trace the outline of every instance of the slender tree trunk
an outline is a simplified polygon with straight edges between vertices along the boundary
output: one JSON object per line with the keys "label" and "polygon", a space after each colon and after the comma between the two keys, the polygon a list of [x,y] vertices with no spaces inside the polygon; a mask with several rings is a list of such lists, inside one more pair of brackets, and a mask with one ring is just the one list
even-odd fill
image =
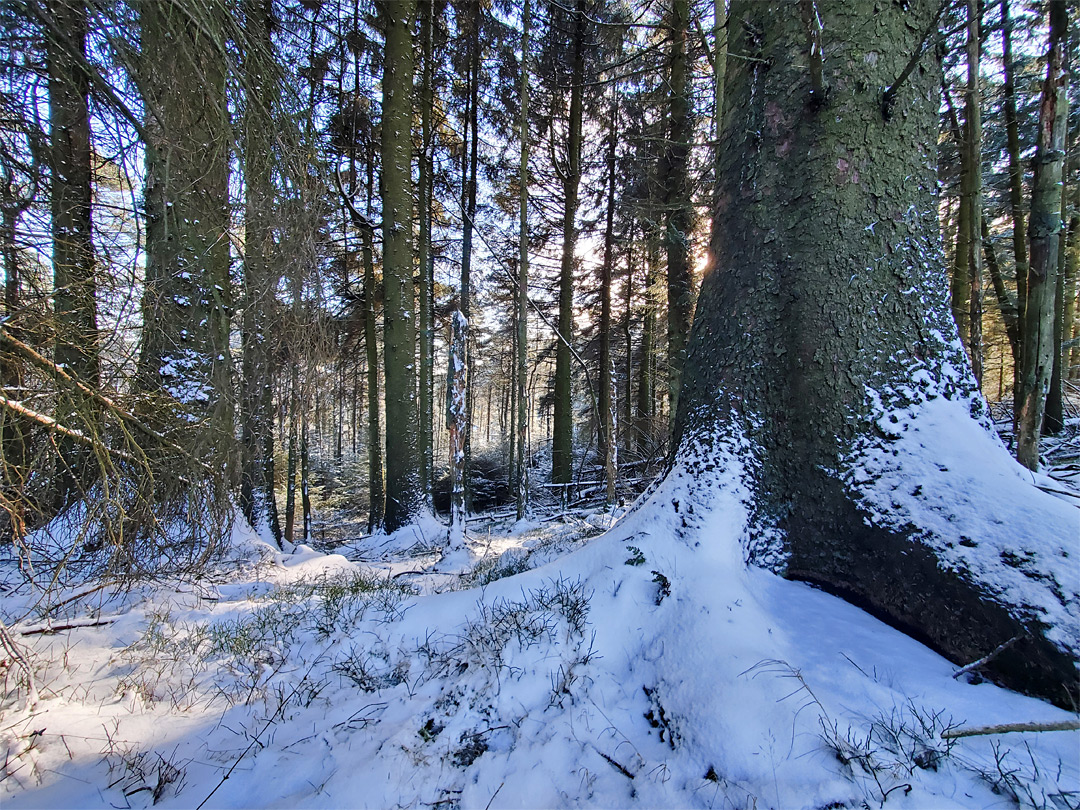
{"label": "slender tree trunk", "polygon": [[302,420],[300,439],[300,479],[301,501],[303,521],[303,538],[305,542],[311,540],[312,507],[310,495],[310,482],[309,478],[310,466],[309,431],[308,416],[305,410]]}
{"label": "slender tree trunk", "polygon": [[990,233],[987,219],[984,215],[981,220],[981,235],[986,264],[1004,324],[1010,350],[1010,354],[1015,366],[1016,360],[1019,356],[1019,322],[1015,301],[1006,286]]}
{"label": "slender tree trunk", "polygon": [[411,169],[413,97],[413,73],[412,24],[416,6],[415,0],[389,0],[378,3],[386,26],[383,79],[382,144],[382,174],[385,404],[386,414],[386,530],[393,532],[412,521],[423,504],[417,452],[417,430],[413,261],[413,186]]}
{"label": "slender tree trunk", "polygon": [[653,289],[656,283],[659,260],[659,245],[657,237],[651,229],[646,229],[646,243],[645,307],[640,355],[637,407],[637,448],[639,456],[644,457],[652,451],[653,434],[655,427],[655,359],[656,327],[656,304]]}
{"label": "slender tree trunk", "polygon": [[298,412],[300,405],[298,371],[296,363],[292,363],[290,374],[289,410],[287,415],[288,423],[285,520],[284,534],[285,540],[289,543],[295,543],[296,479],[298,460]]}
{"label": "slender tree trunk", "polygon": [[271,320],[275,302],[274,293],[280,280],[280,271],[273,259],[273,216],[274,192],[271,158],[274,133],[271,111],[276,101],[277,85],[272,62],[274,50],[270,33],[271,9],[267,0],[245,0],[243,8],[246,39],[243,64],[246,101],[244,112],[243,152],[245,203],[244,223],[243,310],[241,321],[241,510],[252,527],[268,534],[279,544],[282,538],[276,505],[274,459],[272,351],[270,340]]}
{"label": "slender tree trunk", "polygon": [[[1077,160],[1075,153],[1071,160],[1063,160],[1060,207],[1060,219],[1064,226],[1059,228],[1053,323],[1053,343],[1054,347],[1053,362],[1043,427],[1044,435],[1058,435],[1064,427],[1064,366],[1066,359],[1063,344],[1066,328],[1065,323],[1066,307],[1065,300],[1067,289],[1067,254],[1069,230],[1064,224],[1068,219],[1068,197],[1070,172]],[[1069,102],[1067,93],[1063,87],[1059,114],[1064,120],[1063,148],[1067,151]],[[1067,76],[1071,69],[1071,61],[1067,30],[1063,46],[1063,71]]]}
{"label": "slender tree trunk", "polygon": [[1074,158],[1073,181],[1072,188],[1073,194],[1072,209],[1069,221],[1066,249],[1064,302],[1063,313],[1064,336],[1073,342],[1073,347],[1064,351],[1065,376],[1069,379],[1076,379],[1080,374],[1080,322],[1077,318],[1077,295],[1080,284],[1080,174],[1077,170],[1080,166],[1080,158]]}
{"label": "slender tree trunk", "polygon": [[519,169],[519,262],[516,298],[516,413],[516,467],[513,490],[517,505],[516,512],[518,520],[524,519],[528,508],[527,448],[528,436],[528,317],[529,247],[528,205],[529,201],[529,106],[530,102],[529,81],[529,67],[531,8],[530,0],[523,0],[522,21],[519,136],[520,144]]}
{"label": "slender tree trunk", "polygon": [[464,537],[466,518],[466,510],[464,480],[465,472],[465,435],[467,428],[466,402],[468,383],[468,369],[466,365],[466,348],[468,337],[468,324],[460,310],[455,308],[451,320],[450,354],[448,359],[446,421],[449,432],[451,496],[451,516],[447,544],[448,550],[459,550],[464,548]]}
{"label": "slender tree trunk", "polygon": [[[374,264],[373,230],[369,223],[361,229],[364,282],[364,334],[368,381],[367,389],[368,421],[368,467],[369,501],[368,530],[373,532],[384,526],[385,510],[385,498],[383,452],[380,410],[380,396],[377,318],[375,306],[376,284]],[[374,153],[369,150],[367,162],[367,210],[369,217],[373,206],[374,186]]]}
{"label": "slender tree trunk", "polygon": [[[1019,321],[1023,323],[1026,311],[1028,272],[1027,234],[1023,196],[1023,176],[1015,84],[1015,68],[1012,49],[1012,23],[1010,15],[1010,0],[1001,0],[1003,67],[1003,109],[1005,121],[1009,162],[1009,197],[1012,216],[1012,235],[1016,288],[1016,304]],[[1021,373],[1023,328],[1020,332],[1021,350],[1014,358],[1014,420],[1019,418],[1021,403]]]}
{"label": "slender tree trunk", "polygon": [[982,194],[981,151],[982,140],[981,99],[979,84],[980,43],[979,35],[980,19],[977,0],[967,0],[968,34],[967,49],[968,81],[965,99],[965,146],[969,168],[968,191],[970,198],[969,208],[968,271],[970,287],[967,298],[969,305],[967,343],[972,368],[976,381],[981,384],[983,373],[982,318],[982,255],[981,246]]}
{"label": "slender tree trunk", "polygon": [[668,394],[672,419],[676,413],[693,310],[693,281],[690,263],[690,246],[693,213],[689,173],[689,156],[692,134],[686,49],[690,18],[689,0],[671,0],[668,28],[670,43],[667,66],[668,82],[668,126],[667,143],[660,170],[664,191],[665,234],[664,238],[668,264]]}
{"label": "slender tree trunk", "polygon": [[417,251],[419,267],[418,301],[419,317],[419,354],[418,377],[419,415],[418,444],[421,484],[426,503],[430,507],[433,466],[433,412],[432,389],[434,364],[433,349],[433,271],[434,261],[431,242],[432,225],[431,218],[433,147],[432,111],[434,106],[434,47],[435,7],[434,0],[423,0],[420,4],[421,24],[420,32],[423,64],[420,94],[421,122],[421,147],[418,169],[418,201],[419,229]]}
{"label": "slender tree trunk", "polygon": [[561,338],[557,341],[552,439],[552,483],[570,484],[573,472],[573,432],[572,355],[569,343],[573,338],[574,300],[574,274],[577,264],[575,255],[577,240],[576,219],[581,170],[582,122],[585,58],[585,16],[587,5],[585,0],[577,0],[573,14],[573,47],[566,165],[562,179],[564,204],[562,229],[563,241],[560,271],[558,331]]}
{"label": "slender tree trunk", "polygon": [[[469,58],[466,81],[469,94],[465,127],[468,133],[468,149],[463,151],[462,203],[463,219],[460,301],[461,312],[467,322],[472,316],[471,308],[472,294],[471,271],[477,198],[479,94],[480,74],[480,33],[482,4],[471,4]],[[465,393],[466,426],[464,433],[464,475],[463,482],[467,510],[472,501],[470,479],[472,464],[472,446],[474,422],[474,392],[470,377]],[[465,350],[465,362],[469,367],[472,363],[472,345],[468,343]]]}
{"label": "slender tree trunk", "polygon": [[599,386],[599,412],[597,416],[600,429],[600,445],[604,474],[606,503],[613,504],[616,496],[617,450],[615,431],[615,406],[613,395],[614,364],[612,359],[611,344],[612,319],[611,313],[612,280],[614,268],[614,225],[616,174],[616,154],[618,130],[618,84],[613,85],[606,160],[607,164],[607,192],[603,259],[601,267],[601,310],[599,328],[600,351]]}
{"label": "slender tree trunk", "polygon": [[1031,470],[1038,469],[1040,436],[1052,370],[1054,349],[1053,334],[1054,307],[1061,212],[1060,188],[1067,121],[1065,113],[1067,75],[1062,71],[1063,48],[1067,30],[1067,14],[1065,0],[1049,0],[1050,24],[1047,77],[1044,84],[1040,110],[1038,138],[1035,157],[1029,235],[1031,252],[1023,333],[1023,359],[1020,382],[1020,409],[1017,428],[1017,459]]}
{"label": "slender tree trunk", "polygon": [[[55,362],[91,388],[100,385],[92,206],[91,132],[88,107],[89,79],[81,64],[86,58],[87,18],[82,0],[50,0],[47,8],[57,24],[46,40],[50,118],[51,196],[51,218],[54,280],[53,307],[56,324]],[[60,461],[57,488],[57,507],[72,501],[86,485],[88,449],[70,440],[59,440]],[[68,393],[59,394],[55,417],[68,427],[91,434],[99,430],[93,402]]]}

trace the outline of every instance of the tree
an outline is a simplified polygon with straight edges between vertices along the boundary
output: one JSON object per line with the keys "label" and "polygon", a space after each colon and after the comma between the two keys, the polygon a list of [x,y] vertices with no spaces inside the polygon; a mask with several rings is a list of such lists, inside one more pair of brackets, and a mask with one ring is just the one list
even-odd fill
{"label": "tree", "polygon": [[522,15],[519,135],[520,145],[518,184],[519,188],[519,254],[518,275],[515,300],[516,324],[516,348],[515,367],[517,412],[515,421],[516,433],[514,437],[516,465],[513,471],[513,494],[516,499],[516,514],[519,521],[525,517],[528,503],[527,454],[528,428],[528,319],[529,247],[528,228],[529,176],[529,66],[531,11],[530,0],[524,0]]}
{"label": "tree", "polygon": [[[731,51],[725,97],[740,114],[726,121],[715,216],[720,232],[715,268],[704,280],[690,342],[676,427],[678,450],[674,476],[685,470],[698,481],[699,504],[672,504],[688,522],[716,496],[710,464],[730,470],[746,509],[745,558],[842,593],[931,643],[956,660],[972,661],[1022,631],[1029,636],[993,663],[994,676],[1065,703],[1076,675],[1075,594],[1055,583],[1053,571],[1075,529],[1074,511],[1018,481],[1013,467],[981,416],[983,406],[950,318],[937,233],[935,158],[939,72],[919,36],[932,30],[937,0],[918,0],[909,4],[817,3],[822,22],[824,82],[832,89],[824,105],[814,104],[805,29],[798,15],[778,13],[773,5],[748,1],[731,3]],[[1033,517],[1020,548],[999,502],[1001,487],[1009,487],[1009,513],[1020,507]],[[919,64],[898,81],[912,55],[922,53]]]}
{"label": "tree", "polygon": [[412,26],[416,8],[416,0],[388,0],[379,4],[380,15],[385,25],[381,154],[381,177],[383,249],[385,404],[386,422],[386,531],[392,532],[409,523],[421,507],[422,497],[417,450],[417,431],[413,262],[413,187],[411,167],[412,146],[413,80]]}
{"label": "tree", "polygon": [[274,263],[272,225],[275,196],[272,173],[274,111],[278,90],[278,76],[273,63],[274,54],[271,36],[272,10],[269,0],[245,0],[244,13],[245,49],[243,53],[244,84],[246,92],[243,125],[243,164],[245,183],[244,248],[240,422],[241,426],[241,471],[240,508],[251,526],[267,532],[280,543],[281,535],[275,496],[271,328],[276,291],[280,278],[280,267]]}
{"label": "tree", "polygon": [[574,274],[576,263],[578,193],[581,180],[582,124],[586,50],[585,45],[587,0],[578,0],[571,12],[571,61],[569,77],[570,90],[565,161],[557,170],[561,178],[563,195],[562,248],[559,282],[558,340],[556,355],[552,450],[552,483],[566,484],[572,480],[573,456],[572,340],[574,315]]}
{"label": "tree", "polygon": [[172,0],[147,0],[138,4],[141,28],[141,72],[147,110],[145,128],[152,141],[146,145],[146,283],[142,302],[143,326],[139,364],[140,388],[147,393],[165,392],[171,415],[157,414],[166,421],[203,420],[202,428],[195,439],[198,452],[229,457],[233,427],[229,350],[231,296],[229,242],[229,148],[231,134],[226,95],[226,45],[221,31],[226,11],[218,0],[196,4]]}
{"label": "tree", "polygon": [[667,68],[669,130],[660,169],[664,195],[664,241],[667,253],[668,323],[668,388],[671,414],[677,413],[683,367],[693,311],[693,282],[689,249],[693,216],[689,170],[689,156],[692,137],[687,58],[687,42],[690,19],[689,0],[671,0],[670,14],[667,24],[670,41]]}
{"label": "tree", "polygon": [[[56,328],[55,361],[87,386],[96,387],[100,384],[92,205],[91,127],[89,113],[89,80],[85,70],[87,26],[86,9],[80,0],[51,0],[48,10],[56,24],[47,36],[51,151],[51,219],[53,250],[54,290],[53,299]],[[60,441],[60,483],[57,494],[61,503],[77,495],[86,449],[69,440]],[[64,424],[85,424],[90,432],[95,421],[92,413],[77,414],[95,406],[64,393],[57,409],[57,418]]]}
{"label": "tree", "polygon": [[1047,70],[1040,107],[1039,128],[1028,232],[1030,255],[1023,320],[1022,357],[1017,424],[1017,459],[1030,469],[1038,469],[1039,443],[1055,352],[1053,329],[1061,215],[1061,189],[1067,121],[1067,75],[1062,69],[1063,52],[1067,31],[1067,18],[1065,0],[1051,0]]}

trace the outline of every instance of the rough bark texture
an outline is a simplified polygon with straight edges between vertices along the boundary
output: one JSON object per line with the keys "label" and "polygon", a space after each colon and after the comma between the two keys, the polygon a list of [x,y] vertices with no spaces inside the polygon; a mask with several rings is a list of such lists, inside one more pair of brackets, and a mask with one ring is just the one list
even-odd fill
{"label": "rough bark texture", "polygon": [[152,139],[146,158],[146,285],[143,300],[143,328],[140,361],[140,387],[147,392],[162,390],[171,398],[177,417],[206,419],[197,452],[228,453],[233,432],[229,353],[230,263],[228,231],[230,220],[228,194],[230,130],[225,87],[226,66],[223,41],[216,38],[224,10],[217,1],[200,5],[198,25],[174,2],[148,0],[139,4],[147,111],[146,128]]}
{"label": "rough bark texture", "polygon": [[[980,657],[1027,626],[1033,636],[994,662],[993,673],[1007,682],[1063,701],[1076,675],[1071,654],[1045,638],[1042,627],[958,564],[948,568],[935,556],[956,537],[934,543],[912,512],[889,514],[866,504],[876,479],[864,459],[893,457],[890,449],[906,425],[892,429],[891,420],[939,402],[962,409],[980,406],[951,321],[942,275],[936,216],[937,67],[927,57],[898,92],[890,119],[883,119],[880,88],[891,86],[938,8],[934,0],[906,4],[864,1],[819,6],[825,33],[824,64],[831,91],[825,109],[811,110],[811,85],[799,18],[776,3],[732,2],[731,51],[755,58],[730,61],[717,216],[720,234],[716,267],[704,280],[687,360],[677,425],[682,460],[695,455],[705,481],[713,448],[746,440],[752,508],[744,549],[749,560],[840,591],[964,663]],[[926,496],[918,485],[901,497],[920,509]],[[934,448],[923,449],[932,467]]]}
{"label": "rough bark texture", "polygon": [[560,272],[558,329],[561,337],[557,344],[554,392],[551,482],[562,484],[571,483],[573,468],[573,411],[572,388],[572,355],[570,343],[573,337],[574,301],[574,272],[577,265],[575,255],[577,240],[576,220],[581,170],[582,115],[585,53],[584,30],[585,0],[578,0],[573,15],[573,49],[566,163],[563,172],[563,242]]}
{"label": "rough bark texture", "polygon": [[1062,178],[1066,124],[1066,74],[1062,71],[1063,45],[1067,28],[1066,8],[1063,0],[1051,0],[1047,76],[1043,86],[1034,172],[1029,230],[1030,262],[1022,330],[1022,361],[1019,385],[1019,411],[1017,419],[1017,459],[1030,469],[1037,469],[1039,461],[1039,444],[1054,355],[1053,326],[1061,209],[1060,185]]}
{"label": "rough bark texture", "polygon": [[382,163],[384,318],[385,410],[386,414],[386,531],[392,532],[409,523],[417,514],[422,502],[417,451],[417,431],[413,262],[413,187],[411,170],[413,74],[412,25],[416,4],[414,0],[379,3],[386,30],[383,79],[382,135]]}

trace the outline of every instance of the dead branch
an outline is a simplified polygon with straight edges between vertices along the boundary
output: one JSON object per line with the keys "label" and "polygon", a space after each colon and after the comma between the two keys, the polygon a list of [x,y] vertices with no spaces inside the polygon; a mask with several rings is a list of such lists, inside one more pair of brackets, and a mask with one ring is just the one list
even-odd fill
{"label": "dead branch", "polygon": [[1039,732],[1080,730],[1080,718],[1061,721],[1039,723],[1041,722],[1015,723],[944,730],[941,735],[943,739],[954,739],[973,736],[978,736],[1022,732]]}

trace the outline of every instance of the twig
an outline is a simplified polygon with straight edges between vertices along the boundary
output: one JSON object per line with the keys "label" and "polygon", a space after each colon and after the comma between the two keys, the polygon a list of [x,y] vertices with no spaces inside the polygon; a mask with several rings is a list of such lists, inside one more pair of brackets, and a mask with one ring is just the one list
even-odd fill
{"label": "twig", "polygon": [[607,755],[598,749],[595,749],[601,758],[602,758],[617,770],[632,781],[636,777],[631,772],[620,763],[611,757]]}
{"label": "twig", "polygon": [[1039,722],[1014,723],[986,726],[962,728],[943,731],[941,735],[942,739],[954,739],[966,737],[1009,733],[1022,732],[1039,732],[1080,730],[1080,718],[1061,721],[1040,723]]}
{"label": "twig", "polygon": [[499,792],[500,792],[505,783],[506,782],[502,782],[493,794],[486,806],[484,810],[490,810],[491,806]]}
{"label": "twig", "polygon": [[32,668],[25,656],[11,637],[6,625],[0,619],[0,646],[19,666],[23,670],[27,683],[27,708],[31,709],[38,703],[38,694]]}
{"label": "twig", "polygon": [[991,661],[1022,638],[1026,635],[1026,632],[1021,632],[1000,645],[985,656],[971,663],[956,671],[952,677],[956,679],[965,674],[980,668]]}

